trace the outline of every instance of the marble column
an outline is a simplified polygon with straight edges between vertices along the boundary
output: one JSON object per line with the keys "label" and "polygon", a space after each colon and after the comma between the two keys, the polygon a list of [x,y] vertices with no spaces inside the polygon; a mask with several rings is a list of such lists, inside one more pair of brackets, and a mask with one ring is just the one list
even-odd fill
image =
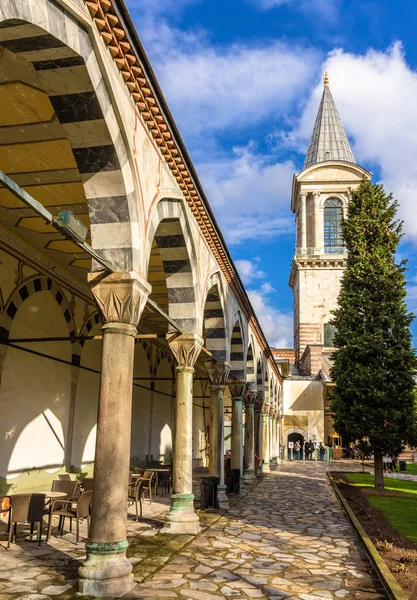
{"label": "marble column", "polygon": [[305,251],[307,247],[307,223],[306,208],[306,204],[307,192],[301,192],[300,196],[301,208],[301,249]]}
{"label": "marble column", "polygon": [[263,476],[263,447],[264,443],[263,436],[263,427],[262,408],[264,399],[262,395],[258,391],[258,395],[256,399],[254,408],[255,414],[255,451],[258,456],[260,460],[258,469],[256,474],[258,478]]}
{"label": "marble column", "polygon": [[197,534],[200,530],[199,519],[194,509],[194,495],[192,491],[192,437],[193,415],[193,382],[194,366],[203,344],[203,339],[197,334],[182,334],[178,336],[171,334],[166,337],[178,364],[176,368],[176,392],[175,429],[173,467],[173,493],[171,497],[171,506],[161,533],[176,534]]}
{"label": "marble column", "polygon": [[313,191],[314,207],[314,249],[320,249],[323,244],[321,244],[320,240],[323,235],[323,213],[319,205],[320,203],[320,191]]}
{"label": "marble column", "polygon": [[223,362],[217,362],[213,360],[208,360],[205,364],[210,383],[209,387],[210,393],[210,425],[209,448],[209,475],[220,479],[220,483],[218,486],[218,494],[219,508],[224,509],[229,507],[229,499],[227,495],[227,488],[225,484],[224,453],[224,393],[227,381],[230,371],[230,364]]}
{"label": "marble column", "polygon": [[232,420],[231,443],[231,468],[240,470],[241,481],[243,482],[243,402],[243,398],[246,384],[244,381],[235,379],[231,381],[229,380],[228,384],[232,397]]}
{"label": "marble column", "polygon": [[129,591],[134,583],[131,562],[126,558],[127,540],[127,500],[129,471],[134,349],[138,323],[151,288],[148,283],[132,273],[113,273],[104,278],[102,274],[89,273],[89,282],[100,309],[104,317],[100,387],[94,471],[94,489],[90,535],[86,546],[87,558],[79,570],[79,589],[83,594],[96,597],[120,597]]}
{"label": "marble column", "polygon": [[270,472],[270,437],[269,414],[269,405],[264,403],[262,409],[262,441],[263,439],[262,448],[262,461],[263,473],[265,474]]}
{"label": "marble column", "polygon": [[254,418],[254,406],[257,393],[256,384],[249,384],[245,391],[244,399],[245,407],[245,431],[244,454],[244,469],[243,480],[246,485],[254,484],[256,482],[254,457],[255,453],[255,441]]}

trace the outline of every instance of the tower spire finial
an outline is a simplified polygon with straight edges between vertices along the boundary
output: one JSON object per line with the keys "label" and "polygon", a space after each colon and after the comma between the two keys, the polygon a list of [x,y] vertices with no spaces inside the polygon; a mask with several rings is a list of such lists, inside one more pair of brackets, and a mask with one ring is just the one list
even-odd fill
{"label": "tower spire finial", "polygon": [[329,81],[328,72],[326,71],[324,75],[324,85],[327,86],[329,85]]}

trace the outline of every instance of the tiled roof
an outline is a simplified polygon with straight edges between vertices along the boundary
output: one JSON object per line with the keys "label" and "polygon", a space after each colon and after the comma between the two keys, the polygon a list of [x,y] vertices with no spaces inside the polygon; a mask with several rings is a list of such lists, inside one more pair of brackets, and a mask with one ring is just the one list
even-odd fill
{"label": "tiled roof", "polygon": [[323,93],[312,135],[303,167],[303,170],[313,165],[324,161],[337,160],[356,163],[334,101],[329,87],[326,83]]}

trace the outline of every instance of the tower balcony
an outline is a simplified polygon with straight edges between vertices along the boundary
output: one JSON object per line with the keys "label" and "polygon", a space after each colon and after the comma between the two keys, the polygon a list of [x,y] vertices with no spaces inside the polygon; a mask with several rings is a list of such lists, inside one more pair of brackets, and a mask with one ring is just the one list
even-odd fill
{"label": "tower balcony", "polygon": [[305,248],[297,247],[295,249],[295,256],[298,257],[308,256],[308,257],[312,256],[331,255],[346,255],[346,248],[343,246],[326,246],[324,247],[318,247],[320,248],[310,247]]}

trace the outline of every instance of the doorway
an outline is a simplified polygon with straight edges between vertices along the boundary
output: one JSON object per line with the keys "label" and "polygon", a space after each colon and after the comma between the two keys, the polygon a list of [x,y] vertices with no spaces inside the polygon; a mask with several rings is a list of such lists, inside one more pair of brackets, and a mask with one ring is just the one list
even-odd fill
{"label": "doorway", "polygon": [[[299,433],[295,432],[288,435],[287,437],[288,445],[287,443],[288,453],[288,459],[291,459],[291,455],[290,442],[294,443],[293,444],[293,458],[296,460],[302,460],[304,453],[304,436]],[[297,441],[301,447],[297,451],[298,446]]]}

